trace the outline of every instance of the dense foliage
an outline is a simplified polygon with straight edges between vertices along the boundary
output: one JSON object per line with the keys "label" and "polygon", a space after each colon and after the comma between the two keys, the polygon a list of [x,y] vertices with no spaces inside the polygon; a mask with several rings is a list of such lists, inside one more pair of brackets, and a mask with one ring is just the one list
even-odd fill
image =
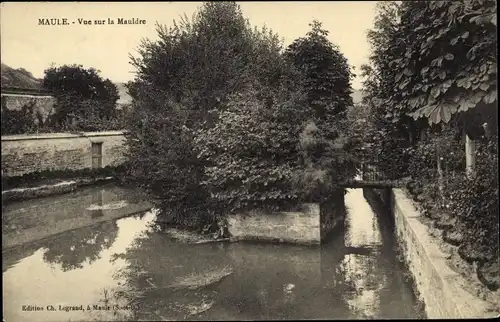
{"label": "dense foliage", "polygon": [[257,99],[255,90],[250,89],[242,93],[232,96],[226,110],[221,113],[218,121],[212,129],[202,130],[197,133],[195,144],[199,152],[199,158],[206,161],[207,166],[205,170],[207,179],[205,183],[213,198],[229,211],[262,206],[276,207],[285,203],[295,201],[300,197],[297,190],[292,186],[292,181],[301,167],[298,156],[299,135],[302,129],[302,124],[295,121],[307,117],[306,105],[301,98],[294,95],[276,102]]}
{"label": "dense foliage", "polygon": [[418,121],[415,121],[401,110],[392,108],[389,102],[391,96],[397,87],[394,70],[389,65],[394,58],[403,56],[398,47],[393,45],[396,38],[399,25],[400,6],[395,1],[377,2],[378,13],[374,21],[374,28],[368,31],[368,41],[371,47],[370,64],[361,66],[361,75],[364,79],[363,86],[364,95],[362,105],[367,110],[366,125],[361,128],[354,128],[350,125],[354,136],[360,137],[367,146],[377,166],[388,174],[401,177],[406,175],[408,166],[408,157],[407,153],[402,153],[403,149],[409,148],[412,142],[422,128]]}
{"label": "dense foliage", "polygon": [[[199,221],[204,222],[205,210],[207,206],[207,194],[200,186],[200,182],[203,178],[203,167],[196,158],[196,155],[192,148],[192,134],[185,125],[189,116],[182,108],[166,99],[159,97],[153,100],[154,96],[146,101],[139,102],[133,110],[127,123],[127,137],[129,158],[130,162],[129,173],[132,179],[140,183],[145,188],[154,193],[158,198],[157,204],[167,217],[173,217],[178,224],[188,224],[198,225]],[[187,215],[192,218],[190,223]],[[140,98],[145,100],[145,94]]]}
{"label": "dense foliage", "polygon": [[[476,163],[475,176],[464,176],[464,157],[463,146],[448,133],[433,136],[425,141],[419,143],[413,152],[410,167],[414,173],[414,181],[409,184],[409,190],[417,201],[421,203],[429,217],[435,220],[437,226],[444,229],[443,236],[444,240],[459,247],[459,255],[469,262],[477,262],[480,275],[483,269],[488,269],[493,272],[480,280],[492,289],[497,289],[500,285],[498,270],[499,249],[498,244],[499,233],[498,198],[498,138],[481,138],[477,140]],[[435,147],[439,145],[445,147],[448,157],[438,161],[436,157]],[[438,175],[437,164],[441,160],[443,174],[441,180]]]}
{"label": "dense foliage", "polygon": [[415,118],[424,117],[431,123],[449,122],[454,114],[477,108],[486,110],[497,108],[493,104],[497,98],[496,27],[496,0],[466,0],[464,1],[420,1],[404,2],[401,6],[401,21],[397,33],[397,40],[393,44],[403,55],[399,57],[394,57],[389,66],[396,72],[395,79],[398,91],[392,93],[390,102],[397,108],[405,110]]}
{"label": "dense foliage", "polygon": [[285,53],[286,58],[294,64],[298,69],[302,71],[305,77],[305,89],[309,106],[315,110],[317,118],[328,122],[333,116],[338,120],[340,115],[345,116],[347,107],[353,106],[351,94],[352,90],[350,85],[350,81],[353,75],[348,64],[346,59],[338,47],[330,42],[327,37],[329,33],[327,30],[322,29],[322,24],[315,20],[311,25],[311,30],[304,37],[297,39],[289,45]]}
{"label": "dense foliage", "polygon": [[2,99],[2,135],[76,131],[92,131],[121,130],[124,126],[125,111],[116,109],[116,103],[119,97],[116,86],[109,79],[103,80],[98,71],[92,68],[86,69],[77,65],[65,65],[60,67],[52,67],[46,70],[43,82],[44,88],[52,92],[56,100],[52,111],[46,110],[51,104],[47,98],[27,100],[23,97],[21,98],[27,102],[19,108],[13,108],[8,105],[7,100]]}
{"label": "dense foliage", "polygon": [[[390,170],[396,171],[399,177],[408,176],[412,179],[408,187],[414,198],[424,206],[426,214],[435,220],[437,225],[444,228],[444,240],[458,246],[460,256],[469,261],[477,261],[489,274],[480,273],[483,282],[493,289],[499,287],[498,268],[493,270],[498,256],[498,170],[496,118],[497,109],[496,84],[496,1],[471,0],[458,2],[440,1],[384,2],[378,4],[378,13],[374,26],[367,36],[373,48],[369,66],[363,66],[365,98],[363,103],[370,112],[368,131],[360,135],[374,144],[373,149],[379,157],[378,168],[388,171],[387,164],[396,159],[399,166]],[[475,173],[470,176],[465,176],[465,134],[477,142]]]}
{"label": "dense foliage", "polygon": [[478,144],[476,171],[476,177],[470,178],[463,176],[457,176],[451,179],[446,188],[449,211],[457,216],[461,232],[464,236],[466,241],[463,246],[470,250],[474,250],[475,255],[484,260],[496,259],[500,255],[498,247],[491,247],[493,243],[498,242],[499,238],[498,219],[498,176],[492,175],[498,168],[498,141],[481,140]]}
{"label": "dense foliage", "polygon": [[[329,64],[328,73],[323,80],[338,77],[336,96],[324,99],[324,106],[342,109],[349,101],[349,80],[351,76],[344,57],[328,43],[322,44],[317,54],[309,48],[307,54],[301,41],[295,42],[286,55],[277,35],[265,28],[252,28],[244,18],[238,6],[232,2],[209,2],[203,4],[191,21],[186,18],[170,27],[157,26],[159,41],[144,40],[140,48],[138,57],[132,57],[132,64],[138,69],[137,78],[128,85],[134,101],[133,114],[128,123],[131,166],[131,175],[156,195],[164,215],[177,224],[197,226],[210,223],[221,214],[251,207],[278,207],[320,197],[326,189],[319,188],[354,173],[354,167],[341,152],[345,150],[342,142],[333,143],[341,134],[332,117],[327,125],[309,104],[314,91],[313,73],[304,69],[308,55],[319,57]],[[307,38],[320,37],[323,43],[326,32],[321,31],[317,29]],[[316,92],[320,92],[322,85],[318,82]],[[289,59],[296,56],[298,64]]]}
{"label": "dense foliage", "polygon": [[104,123],[116,117],[116,103],[119,97],[117,87],[108,79],[104,79],[100,76],[98,71],[93,68],[86,69],[80,65],[65,65],[58,67],[51,67],[46,70],[43,82],[43,88],[53,93],[57,100],[54,114],[52,118],[53,127],[57,127],[63,130],[70,127],[75,127],[75,123],[80,123],[77,128],[81,130],[94,130],[93,126],[87,129],[85,125],[88,120],[92,118],[100,120]]}
{"label": "dense foliage", "polygon": [[[209,111],[221,109],[228,100],[228,96],[246,87],[249,82],[255,79],[259,79],[259,84],[273,86],[280,78],[282,66],[279,56],[280,44],[277,36],[266,29],[252,29],[244,18],[238,5],[232,2],[218,3],[209,2],[204,4],[191,20],[185,18],[179,23],[174,22],[172,27],[157,26],[159,41],[144,40],[138,51],[138,57],[131,57],[132,63],[138,70],[137,77],[132,86],[132,92],[138,93],[138,87],[145,86],[167,94],[174,101],[197,113],[204,121]],[[194,119],[191,125],[196,126]]]}
{"label": "dense foliage", "polygon": [[115,111],[113,116],[104,119],[94,112],[92,108],[96,103],[88,100],[80,103],[83,111],[73,117],[73,121],[62,125],[58,123],[54,115],[50,115],[43,117],[39,108],[36,100],[33,100],[20,107],[20,109],[12,109],[4,106],[1,113],[2,125],[2,135],[31,134],[43,133],[66,132],[94,131],[123,130],[125,126],[125,120],[127,111],[119,110]]}
{"label": "dense foliage", "polygon": [[[246,86],[250,81],[267,73],[271,74],[281,64],[272,62],[279,52],[274,49],[276,43],[274,34],[264,31],[252,30],[243,17],[238,6],[233,3],[205,3],[190,21],[185,17],[179,24],[174,21],[173,27],[157,26],[159,41],[145,40],[139,49],[139,57],[132,57],[132,63],[137,69],[137,78],[129,84],[130,94],[134,99],[133,114],[128,125],[131,166],[131,175],[159,197],[160,208],[173,217],[174,223],[186,224],[186,220],[197,226],[200,222],[206,222],[204,210],[211,209],[207,191],[201,185],[204,175],[204,165],[197,159],[193,139],[193,131],[213,124],[219,111],[227,104],[229,96]],[[261,65],[261,69],[253,67]]]}

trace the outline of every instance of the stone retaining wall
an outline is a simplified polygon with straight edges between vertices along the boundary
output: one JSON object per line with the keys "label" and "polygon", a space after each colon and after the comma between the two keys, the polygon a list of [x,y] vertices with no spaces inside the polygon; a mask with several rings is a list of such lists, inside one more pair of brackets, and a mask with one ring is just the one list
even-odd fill
{"label": "stone retaining wall", "polygon": [[74,134],[66,133],[57,133],[30,135],[10,135],[1,137],[1,159],[2,175],[7,177],[18,176],[34,172],[61,170],[79,170],[92,168],[92,143],[102,143],[102,162],[101,167],[111,166],[112,167],[122,164],[125,160],[125,138],[122,131],[110,131],[106,132],[87,132]]}
{"label": "stone retaining wall", "polygon": [[464,286],[468,283],[461,275],[450,268],[446,261],[448,256],[440,249],[438,240],[429,233],[429,229],[418,219],[421,215],[411,200],[402,189],[393,189],[391,195],[394,217],[395,231],[399,245],[403,252],[406,263],[415,281],[418,292],[425,305],[426,313],[428,318],[480,318],[496,316],[489,309],[489,304],[466,290]]}
{"label": "stone retaining wall", "polygon": [[344,214],[333,203],[323,204],[308,203],[303,205],[301,211],[287,212],[281,212],[269,213],[257,210],[247,213],[233,214],[228,216],[228,228],[233,240],[253,240],[262,241],[283,242],[299,244],[319,244],[332,232],[340,225],[343,224],[343,218]]}

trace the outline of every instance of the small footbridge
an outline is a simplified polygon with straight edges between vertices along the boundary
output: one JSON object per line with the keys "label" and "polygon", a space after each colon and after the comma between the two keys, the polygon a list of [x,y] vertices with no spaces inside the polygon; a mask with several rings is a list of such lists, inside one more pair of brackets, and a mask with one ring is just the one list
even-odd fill
{"label": "small footbridge", "polygon": [[347,180],[338,184],[339,187],[348,188],[372,188],[376,189],[391,188],[399,188],[405,186],[409,179],[398,177],[397,170],[397,164],[386,164],[385,169],[394,169],[394,171],[380,171],[375,164],[378,164],[376,156],[368,155],[369,156],[364,156],[359,160],[358,173],[352,180]]}

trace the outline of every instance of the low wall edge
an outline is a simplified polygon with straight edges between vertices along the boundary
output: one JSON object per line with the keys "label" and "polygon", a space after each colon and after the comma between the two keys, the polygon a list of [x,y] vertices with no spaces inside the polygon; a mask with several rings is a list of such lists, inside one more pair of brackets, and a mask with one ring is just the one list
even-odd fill
{"label": "low wall edge", "polygon": [[[405,260],[416,283],[417,290],[425,304],[427,318],[481,318],[498,316],[491,309],[491,304],[472,294],[462,287],[468,283],[458,272],[453,271],[447,262],[448,255],[440,249],[440,241],[431,235],[426,225],[419,220],[422,215],[403,189],[392,189],[392,195],[394,211],[395,231],[399,243],[404,250]],[[432,284],[439,281],[439,285]]]}

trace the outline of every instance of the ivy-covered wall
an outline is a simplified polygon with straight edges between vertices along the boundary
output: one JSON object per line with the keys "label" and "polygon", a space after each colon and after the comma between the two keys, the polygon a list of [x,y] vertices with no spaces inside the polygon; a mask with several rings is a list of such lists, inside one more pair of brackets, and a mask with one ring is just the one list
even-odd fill
{"label": "ivy-covered wall", "polygon": [[55,98],[51,96],[40,96],[17,94],[2,94],[1,99],[2,109],[5,108],[11,111],[21,111],[24,106],[28,106],[33,104],[33,122],[39,122],[39,116],[44,123],[48,116],[52,114],[54,110],[54,106],[56,102]]}

